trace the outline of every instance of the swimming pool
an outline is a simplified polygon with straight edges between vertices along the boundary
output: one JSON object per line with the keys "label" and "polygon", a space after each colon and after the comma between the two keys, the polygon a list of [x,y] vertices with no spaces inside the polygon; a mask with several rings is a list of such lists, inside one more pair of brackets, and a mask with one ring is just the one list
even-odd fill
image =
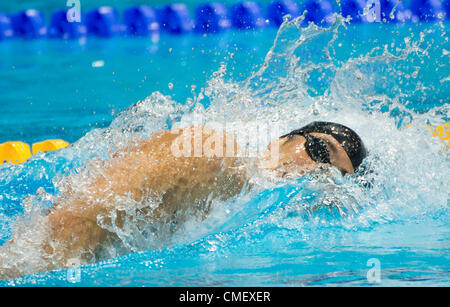
{"label": "swimming pool", "polygon": [[[1,281],[0,285],[76,285],[222,286],[347,285],[418,285],[449,286],[449,155],[440,139],[432,138],[428,128],[448,122],[449,62],[448,22],[428,23],[342,25],[339,20],[331,29],[301,28],[287,22],[278,33],[276,27],[253,31],[230,31],[219,34],[175,36],[163,34],[156,43],[144,38],[117,38],[108,40],[91,37],[81,44],[77,41],[45,40],[30,41],[14,40],[0,43],[0,99],[2,106],[0,142],[16,139],[31,143],[50,138],[62,138],[74,144],[57,152],[36,155],[21,166],[0,165],[0,244],[10,239],[14,223],[38,223],[37,214],[50,206],[52,198],[63,186],[66,175],[77,171],[92,157],[106,158],[112,144],[144,136],[157,129],[189,124],[193,115],[199,115],[207,122],[267,121],[284,124],[287,131],[314,120],[338,120],[360,132],[371,153],[367,163],[376,166],[377,172],[368,175],[375,183],[371,189],[363,189],[351,179],[335,175],[331,181],[313,177],[279,183],[257,182],[255,191],[244,193],[225,203],[216,202],[208,218],[201,222],[194,218],[162,245],[149,238],[143,244],[132,237],[123,238],[131,245],[129,253],[75,270],[69,269],[28,275],[11,281]],[[36,256],[25,233],[24,245],[18,250],[0,249],[0,255],[26,262]],[[381,267],[381,282],[372,283],[366,276],[375,263]],[[134,108],[126,108],[140,100]]]}

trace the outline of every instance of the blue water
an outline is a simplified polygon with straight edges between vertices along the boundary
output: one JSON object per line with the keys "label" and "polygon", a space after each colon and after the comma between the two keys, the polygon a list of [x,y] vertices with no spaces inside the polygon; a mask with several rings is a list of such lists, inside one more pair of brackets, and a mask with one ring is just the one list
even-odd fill
{"label": "blue water", "polygon": [[[74,284],[69,277],[74,271],[65,269],[28,275],[11,281],[0,281],[0,285],[51,285],[244,286],[251,285],[280,286],[317,285],[448,286],[450,282],[449,156],[442,142],[431,136],[427,127],[449,122],[450,71],[449,60],[448,23],[395,25],[377,24],[341,27],[326,31],[285,26],[274,44],[277,29],[243,32],[229,32],[217,35],[162,36],[158,42],[138,38],[105,40],[90,38],[84,43],[56,41],[11,41],[0,44],[0,100],[2,104],[0,142],[19,139],[30,143],[49,138],[62,138],[75,144],[59,152],[39,155],[18,166],[0,165],[0,244],[7,241],[26,224],[39,221],[34,213],[50,208],[52,196],[58,192],[71,172],[78,172],[89,159],[107,156],[108,149],[117,140],[111,131],[122,131],[121,141],[178,123],[186,124],[191,114],[200,114],[208,120],[264,120],[276,113],[289,130],[316,119],[339,121],[352,127],[360,133],[371,153],[368,162],[378,171],[368,175],[375,183],[372,189],[362,188],[351,178],[334,175],[332,182],[312,176],[279,183],[259,182],[255,190],[244,193],[226,203],[215,202],[211,215],[204,221],[191,220],[162,247],[142,249],[98,263],[81,266],[80,279]],[[381,283],[372,283],[367,280],[368,260],[376,258],[381,267]],[[24,245],[14,256],[0,247],[0,256],[28,259],[34,255],[31,246]],[[133,111],[129,106],[150,95]],[[329,49],[330,58],[320,51]],[[310,37],[305,41],[298,41],[299,37]]]}
{"label": "blue water", "polygon": [[[0,142],[15,139],[34,142],[43,138],[61,137],[71,142],[75,141],[94,127],[106,127],[117,113],[156,90],[183,103],[192,93],[191,86],[196,85],[197,91],[206,85],[206,81],[213,72],[218,69],[221,61],[232,62],[238,69],[234,75],[239,78],[244,78],[257,64],[261,64],[265,54],[270,47],[276,34],[276,29],[267,29],[263,32],[233,32],[218,36],[212,35],[206,37],[195,35],[184,37],[163,36],[159,42],[155,44],[145,38],[104,40],[91,38],[81,47],[78,42],[44,41],[33,42],[11,41],[0,44],[0,54],[2,58],[0,74],[0,92],[4,115],[0,119],[3,128],[0,134]],[[93,68],[92,63],[103,60],[104,67]],[[230,53],[235,53],[234,59],[230,59]],[[169,90],[169,83],[173,83],[173,89]],[[248,49],[252,50],[251,55],[246,54]]]}

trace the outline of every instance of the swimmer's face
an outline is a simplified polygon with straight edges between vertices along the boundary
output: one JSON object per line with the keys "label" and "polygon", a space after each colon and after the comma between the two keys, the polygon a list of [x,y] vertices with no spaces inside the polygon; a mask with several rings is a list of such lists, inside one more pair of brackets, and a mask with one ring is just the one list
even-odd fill
{"label": "swimmer's face", "polygon": [[[279,172],[281,176],[300,176],[321,166],[329,166],[329,163],[322,163],[314,161],[309,155],[305,147],[306,141],[305,137],[299,135],[291,137],[284,137],[272,141],[269,145],[269,153],[277,148],[273,146],[278,146],[278,160],[270,168]],[[338,168],[343,174],[348,173],[352,174],[354,171],[351,161],[344,149],[338,142],[338,141],[328,134],[311,132],[309,135],[318,138],[325,143],[329,153],[330,159],[330,164]]]}

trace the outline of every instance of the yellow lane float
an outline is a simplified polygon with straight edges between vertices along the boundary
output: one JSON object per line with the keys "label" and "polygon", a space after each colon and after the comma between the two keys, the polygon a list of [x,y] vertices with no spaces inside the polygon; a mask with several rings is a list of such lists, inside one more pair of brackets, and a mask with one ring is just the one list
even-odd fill
{"label": "yellow lane float", "polygon": [[440,140],[444,142],[446,141],[448,142],[447,145],[446,150],[449,150],[450,148],[450,123],[445,123],[445,124],[437,126],[434,130],[432,126],[427,127],[429,128],[429,129],[432,133],[432,137],[436,137],[440,139]]}
{"label": "yellow lane float", "polygon": [[25,161],[30,157],[38,152],[42,152],[53,151],[63,148],[69,145],[69,143],[59,139],[53,140],[48,140],[41,142],[36,143],[32,145],[32,151],[30,150],[30,146],[26,143],[18,141],[8,142],[0,144],[0,164],[9,163],[19,164]]}
{"label": "yellow lane float", "polygon": [[0,145],[0,164],[8,163],[12,163],[17,164],[21,163],[28,159],[31,155],[30,147],[28,144],[18,141],[13,141],[11,142],[7,142]]}
{"label": "yellow lane float", "polygon": [[53,140],[47,140],[42,142],[34,143],[32,146],[32,152],[34,156],[37,152],[39,152],[54,151],[68,146],[70,144],[69,143],[63,140],[57,139]]}

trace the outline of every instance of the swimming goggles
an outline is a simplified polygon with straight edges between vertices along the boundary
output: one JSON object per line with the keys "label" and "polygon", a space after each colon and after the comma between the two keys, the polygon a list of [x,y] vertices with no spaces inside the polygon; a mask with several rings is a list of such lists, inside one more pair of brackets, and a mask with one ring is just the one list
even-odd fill
{"label": "swimming goggles", "polygon": [[[330,153],[328,147],[325,142],[321,139],[304,132],[299,132],[294,135],[299,135],[305,137],[306,141],[305,144],[305,148],[308,155],[313,161],[320,163],[331,163],[330,158]],[[293,136],[291,135],[285,135],[288,136]]]}

